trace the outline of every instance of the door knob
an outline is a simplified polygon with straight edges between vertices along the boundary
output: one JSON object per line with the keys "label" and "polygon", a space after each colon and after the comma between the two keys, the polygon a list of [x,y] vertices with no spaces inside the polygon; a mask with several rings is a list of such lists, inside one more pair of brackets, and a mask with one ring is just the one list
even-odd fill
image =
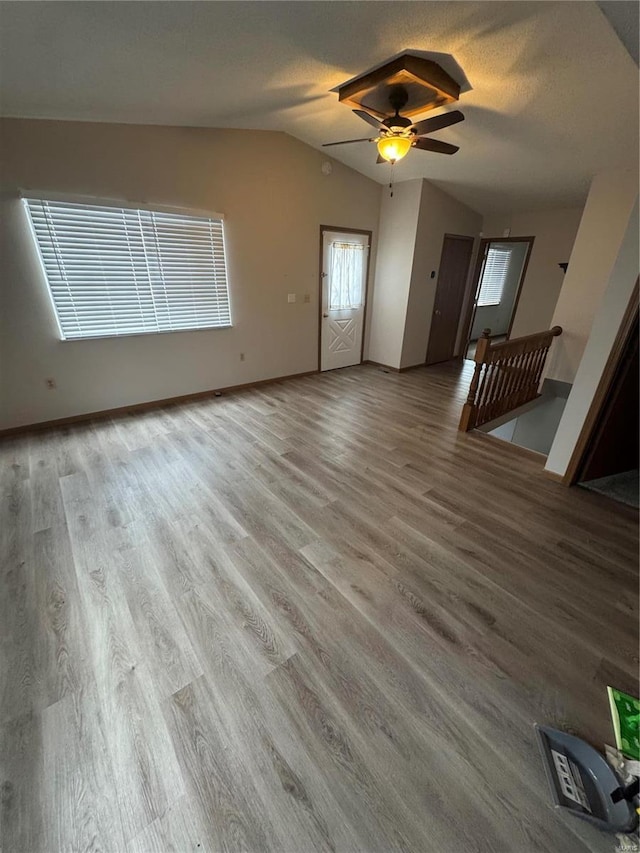
{"label": "door knob", "polygon": [[323,313],[323,318],[328,318],[329,316],[329,314],[327,313]]}
{"label": "door knob", "polygon": [[434,314],[437,316],[441,315],[441,311],[440,310],[436,310],[435,309]]}

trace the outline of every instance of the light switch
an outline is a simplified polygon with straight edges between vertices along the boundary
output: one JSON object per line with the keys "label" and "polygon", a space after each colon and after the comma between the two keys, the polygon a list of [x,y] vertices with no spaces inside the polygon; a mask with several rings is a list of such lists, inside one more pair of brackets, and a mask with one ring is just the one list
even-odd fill
{"label": "light switch", "polygon": [[289,294],[288,295],[288,303],[295,303],[296,301],[296,295],[295,293],[291,293]]}

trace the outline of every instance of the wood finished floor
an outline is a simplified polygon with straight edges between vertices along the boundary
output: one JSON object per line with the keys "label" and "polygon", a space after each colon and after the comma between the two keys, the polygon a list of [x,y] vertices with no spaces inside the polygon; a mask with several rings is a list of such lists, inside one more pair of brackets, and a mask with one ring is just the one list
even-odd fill
{"label": "wood finished floor", "polygon": [[6,853],[197,851],[369,851],[549,853],[615,850],[615,840],[552,811],[532,727],[535,720],[570,729],[598,745],[612,740],[605,688],[609,682],[637,694],[637,512],[592,493],[565,489],[541,476],[541,461],[483,436],[457,434],[456,426],[472,364],[392,374],[367,366],[290,381],[214,399],[9,439],[0,444],[3,566],[0,599],[2,850]]}

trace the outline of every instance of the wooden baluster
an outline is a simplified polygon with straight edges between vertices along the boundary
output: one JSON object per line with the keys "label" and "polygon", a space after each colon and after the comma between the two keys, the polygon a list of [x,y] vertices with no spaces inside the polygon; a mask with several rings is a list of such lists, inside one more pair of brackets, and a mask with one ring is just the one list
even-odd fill
{"label": "wooden baluster", "polygon": [[511,369],[508,378],[507,386],[505,392],[505,399],[504,403],[507,411],[510,408],[509,403],[510,399],[514,394],[518,377],[518,373],[520,361],[520,356],[518,353],[514,353],[511,362]]}
{"label": "wooden baluster", "polygon": [[526,377],[525,365],[527,353],[523,351],[518,358],[518,373],[514,388],[514,406],[520,405],[518,404],[523,395],[523,389]]}
{"label": "wooden baluster", "polygon": [[518,405],[518,401],[521,397],[525,376],[525,369],[524,367],[526,354],[523,349],[517,356],[517,372],[514,378],[514,384],[513,382],[512,392],[514,407]]}
{"label": "wooden baluster", "polygon": [[527,401],[534,399],[537,394],[537,387],[536,378],[540,369],[540,364],[543,357],[543,352],[541,348],[536,348],[532,354],[531,364],[530,368]]}
{"label": "wooden baluster", "polygon": [[494,393],[494,402],[490,412],[491,418],[498,416],[495,412],[499,412],[499,402],[503,396],[505,387],[508,380],[510,359],[505,357],[500,360],[500,375]]}
{"label": "wooden baluster", "polygon": [[[484,351],[484,358],[487,363],[485,369],[485,374],[483,378],[483,386],[478,397],[476,424],[483,423],[488,420],[487,413],[487,407],[491,405],[492,397],[492,389],[499,371],[499,368],[495,361],[495,357],[489,342]],[[487,328],[483,330],[483,338],[488,340],[490,336],[491,330]]]}
{"label": "wooden baluster", "polygon": [[484,423],[491,419],[491,413],[495,404],[496,394],[496,389],[502,377],[502,359],[496,360],[494,355],[494,360],[492,363],[492,379],[482,412]]}
{"label": "wooden baluster", "polygon": [[526,402],[531,391],[531,387],[533,383],[532,373],[536,350],[530,350],[527,354],[525,365],[526,373],[525,384],[523,398],[523,402]]}
{"label": "wooden baluster", "polygon": [[536,395],[539,391],[539,387],[543,370],[546,362],[546,358],[549,347],[548,345],[540,347],[539,354],[536,364],[536,371],[534,381],[534,391]]}
{"label": "wooden baluster", "polygon": [[476,415],[475,403],[476,393],[483,365],[476,361],[473,375],[469,389],[467,399],[463,407],[461,418],[458,429],[461,431],[469,431],[475,427],[475,413]]}
{"label": "wooden baluster", "polygon": [[546,360],[550,345],[550,341],[547,341],[541,348],[540,352],[540,356],[535,382],[535,393],[538,394],[539,392],[539,388],[542,376],[546,362]]}
{"label": "wooden baluster", "polygon": [[472,429],[476,426],[476,395],[483,370],[483,365],[490,343],[490,339],[491,329],[483,329],[482,336],[477,342],[476,351],[474,358],[475,362],[474,372],[469,389],[467,399],[464,405],[459,426],[459,431],[468,431]]}
{"label": "wooden baluster", "polygon": [[490,373],[489,379],[487,383],[486,391],[484,399],[480,402],[484,409],[484,407],[491,404],[494,398],[495,391],[494,389],[500,373],[499,363],[492,360],[489,365]]}
{"label": "wooden baluster", "polygon": [[539,393],[539,388],[541,380],[544,367],[546,362],[546,357],[549,349],[548,345],[541,349],[541,356],[539,360],[537,368],[535,385],[536,393]]}
{"label": "wooden baluster", "polygon": [[485,357],[486,360],[483,381],[478,394],[477,403],[478,407],[484,407],[490,398],[490,393],[491,384],[494,373],[494,368],[493,355],[489,349]]}
{"label": "wooden baluster", "polygon": [[498,417],[508,411],[507,401],[513,381],[513,372],[515,365],[515,356],[511,355],[508,359],[505,365],[505,378],[500,397],[496,404],[496,410]]}
{"label": "wooden baluster", "polygon": [[510,369],[504,394],[504,398],[501,402],[502,414],[513,408],[512,401],[519,375],[520,354],[516,352],[512,356],[510,364]]}
{"label": "wooden baluster", "polygon": [[527,392],[527,380],[529,375],[527,372],[527,364],[529,360],[529,352],[524,352],[520,359],[520,375],[518,379],[518,387],[516,391],[516,405],[519,405],[526,400]]}

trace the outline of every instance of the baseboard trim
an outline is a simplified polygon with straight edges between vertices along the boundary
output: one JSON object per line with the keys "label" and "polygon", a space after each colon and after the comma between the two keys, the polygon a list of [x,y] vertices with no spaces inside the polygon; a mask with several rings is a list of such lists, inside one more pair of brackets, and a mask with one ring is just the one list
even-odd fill
{"label": "baseboard trim", "polygon": [[366,360],[362,363],[367,364],[387,370],[396,373],[402,373],[419,368],[426,367],[424,363],[417,364],[399,368],[395,367],[382,363],[371,360]]}
{"label": "baseboard trim", "polygon": [[402,373],[413,370],[427,367],[427,365],[423,362],[416,364],[407,366],[399,368],[399,372]]}
{"label": "baseboard trim", "polygon": [[566,475],[563,475],[556,472],[545,469],[543,469],[543,475],[548,479],[558,483],[566,486],[570,484],[566,481]]}
{"label": "baseboard trim", "polygon": [[371,360],[368,359],[363,362],[369,365],[387,370],[395,373],[399,373],[401,369],[386,364]]}
{"label": "baseboard trim", "polygon": [[134,413],[161,407],[166,405],[184,403],[213,397],[219,394],[228,393],[258,387],[275,383],[314,375],[319,373],[318,369],[304,372],[276,377],[182,395],[102,410],[46,421],[12,427],[0,431],[0,438],[74,424],[89,420],[106,418],[122,414]]}

